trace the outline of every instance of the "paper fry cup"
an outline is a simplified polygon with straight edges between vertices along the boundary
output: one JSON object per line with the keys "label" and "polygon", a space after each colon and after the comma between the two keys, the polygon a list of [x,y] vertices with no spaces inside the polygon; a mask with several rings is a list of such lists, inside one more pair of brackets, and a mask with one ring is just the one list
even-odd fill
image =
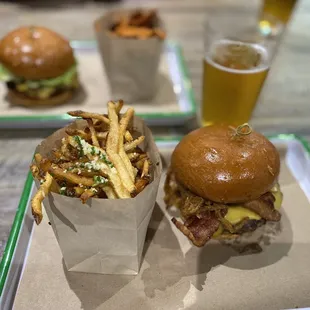
{"label": "paper fry cup", "polygon": [[[110,32],[111,26],[122,16],[130,14],[133,10],[121,10],[119,11],[112,11],[104,15],[95,21],[95,32],[101,57],[110,85],[112,96],[115,98],[122,98],[125,102],[132,103],[136,101],[146,101],[151,99],[157,94],[159,74],[158,69],[164,41],[154,37],[147,39],[131,39],[118,37]],[[163,29],[163,22],[159,19],[158,26]]]}
{"label": "paper fry cup", "polygon": [[[77,198],[73,198],[54,193],[50,193],[44,200],[44,206],[63,255],[65,265],[69,271],[109,274],[137,274],[139,270],[146,232],[156,199],[162,167],[159,153],[150,131],[142,120],[135,117],[133,123],[134,128],[145,137],[144,143],[141,144],[141,148],[146,151],[153,164],[151,173],[152,181],[143,191],[134,198],[126,199],[102,199],[90,198],[85,205]],[[66,127],[57,131],[46,139],[36,148],[36,152],[44,156],[50,156],[52,149],[61,144],[61,139],[68,135],[65,133]],[[83,129],[88,124],[83,120],[78,120],[68,127]],[[40,183],[36,182],[37,188]]]}

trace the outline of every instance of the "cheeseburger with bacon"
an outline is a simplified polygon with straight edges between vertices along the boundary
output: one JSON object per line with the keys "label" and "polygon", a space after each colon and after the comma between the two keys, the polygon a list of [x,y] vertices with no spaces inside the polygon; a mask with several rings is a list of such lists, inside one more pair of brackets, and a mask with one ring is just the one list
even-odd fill
{"label": "cheeseburger with bacon", "polygon": [[282,195],[278,182],[280,167],[280,160],[278,152],[273,144],[262,135],[252,130],[250,125],[246,124],[235,128],[224,125],[214,125],[198,129],[185,136],[177,146],[173,153],[165,184],[165,200],[167,207],[176,206],[180,211],[182,222],[173,217],[172,221],[180,231],[190,239],[194,245],[199,247],[205,245],[211,238],[218,239],[229,239],[236,238],[241,234],[255,230],[269,221],[280,221],[281,215],[278,210],[282,203]]}

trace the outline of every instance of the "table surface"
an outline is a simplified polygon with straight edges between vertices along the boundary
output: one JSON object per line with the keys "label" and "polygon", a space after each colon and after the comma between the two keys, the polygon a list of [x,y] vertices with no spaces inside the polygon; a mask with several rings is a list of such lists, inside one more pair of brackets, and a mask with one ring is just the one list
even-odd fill
{"label": "table surface", "polygon": [[[200,95],[203,49],[203,21],[207,12],[222,6],[228,7],[233,11],[242,8],[248,10],[258,9],[260,1],[234,0],[190,0],[124,1],[117,4],[71,0],[67,4],[55,8],[47,7],[32,7],[25,5],[30,1],[21,1],[24,5],[13,3],[0,3],[0,37],[15,27],[25,24],[42,24],[55,30],[74,40],[94,39],[92,21],[107,10],[115,6],[148,6],[157,7],[166,24],[170,38],[178,41],[183,48],[185,58],[189,71],[197,101],[200,102]],[[310,110],[308,81],[310,77],[310,63],[308,57],[310,50],[310,1],[300,0],[288,27],[277,55],[274,61],[260,101],[254,114],[253,125],[259,130],[267,133],[290,132],[310,136]],[[0,161],[0,222],[0,259],[12,223],[26,176],[30,160],[36,145],[45,137],[50,134],[51,130],[1,130],[0,135],[1,154]],[[190,124],[185,128],[177,128],[178,133],[183,133],[197,124]],[[58,0],[48,2],[56,4],[66,2]],[[168,129],[162,128],[160,133],[167,133]]]}

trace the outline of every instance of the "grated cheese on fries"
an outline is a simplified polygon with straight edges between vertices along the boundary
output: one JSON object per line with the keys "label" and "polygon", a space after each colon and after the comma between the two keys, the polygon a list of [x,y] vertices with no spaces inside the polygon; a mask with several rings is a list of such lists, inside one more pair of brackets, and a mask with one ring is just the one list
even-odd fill
{"label": "grated cheese on fries", "polygon": [[69,115],[82,118],[88,122],[84,130],[77,130],[70,128],[66,129],[67,136],[61,140],[61,146],[53,151],[53,155],[50,159],[43,157],[39,154],[35,154],[34,161],[30,168],[34,178],[40,181],[40,187],[32,201],[32,212],[37,225],[42,221],[42,202],[49,192],[53,192],[67,196],[80,198],[84,204],[92,197],[106,199],[121,199],[134,197],[142,191],[150,182],[150,170],[151,162],[147,154],[139,148],[139,144],[144,140],[144,136],[135,137],[128,126],[134,115],[134,110],[130,107],[122,116],[120,113],[123,106],[123,101],[108,102],[108,116],[100,114],[81,111],[74,111],[68,112]]}

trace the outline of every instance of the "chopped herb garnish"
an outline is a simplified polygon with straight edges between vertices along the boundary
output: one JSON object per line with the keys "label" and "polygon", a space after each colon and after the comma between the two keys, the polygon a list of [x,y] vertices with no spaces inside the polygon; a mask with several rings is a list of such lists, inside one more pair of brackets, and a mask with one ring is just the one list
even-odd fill
{"label": "chopped herb garnish", "polygon": [[81,138],[78,136],[74,136],[74,139],[77,144],[78,144],[79,156],[79,157],[83,157],[84,155],[83,147],[81,142]]}
{"label": "chopped herb garnish", "polygon": [[59,191],[60,194],[62,195],[66,195],[66,189],[68,188],[64,187],[61,187]]}
{"label": "chopped herb garnish", "polygon": [[95,182],[93,186],[98,186],[98,185],[107,183],[107,179],[101,176],[94,176],[93,178],[94,182]]}
{"label": "chopped herb garnish", "polygon": [[[79,155],[80,157],[85,155],[86,154],[90,154],[93,156],[98,155],[100,160],[101,160],[111,168],[115,167],[114,166],[111,161],[109,161],[107,157],[98,147],[90,145],[90,144],[85,141],[85,140],[78,136],[74,136],[74,139],[75,141],[78,145]],[[94,169],[97,170],[99,169]]]}
{"label": "chopped herb garnish", "polygon": [[104,154],[101,153],[100,155],[100,159],[104,161],[110,168],[113,168],[114,166],[107,158]]}
{"label": "chopped herb garnish", "polygon": [[95,155],[96,153],[95,148],[93,145],[91,148],[91,155]]}

